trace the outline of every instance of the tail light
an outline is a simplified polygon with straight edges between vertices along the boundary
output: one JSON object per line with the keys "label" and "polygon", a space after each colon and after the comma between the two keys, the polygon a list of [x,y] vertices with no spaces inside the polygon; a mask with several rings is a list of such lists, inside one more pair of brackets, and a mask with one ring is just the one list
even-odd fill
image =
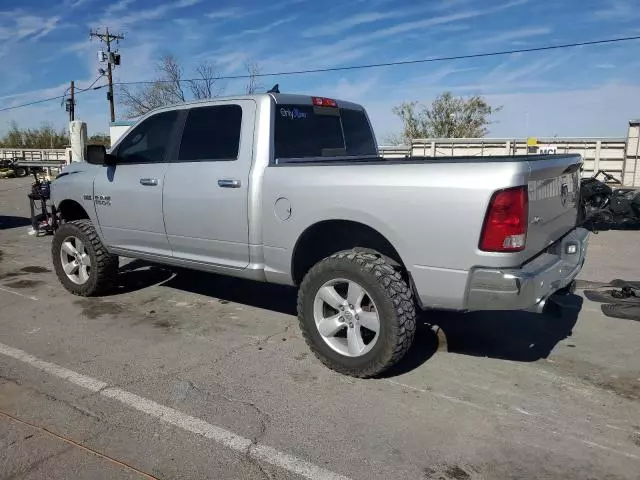
{"label": "tail light", "polygon": [[312,97],[312,102],[314,106],[327,107],[336,107],[338,106],[336,100],[331,99],[322,97]]}
{"label": "tail light", "polygon": [[498,191],[493,194],[485,219],[480,242],[480,249],[489,252],[515,252],[524,250],[526,241],[528,217],[528,192],[527,187],[523,186]]}

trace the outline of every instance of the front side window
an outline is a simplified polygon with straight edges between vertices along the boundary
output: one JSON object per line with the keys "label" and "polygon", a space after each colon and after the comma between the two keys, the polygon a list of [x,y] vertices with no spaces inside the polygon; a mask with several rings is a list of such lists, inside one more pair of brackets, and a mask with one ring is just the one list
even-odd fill
{"label": "front side window", "polygon": [[241,132],[242,114],[242,106],[230,104],[213,106],[199,107],[194,108],[189,111],[182,138],[179,155],[179,160],[185,162],[209,160],[224,161],[232,161],[238,159]]}
{"label": "front side window", "polygon": [[175,122],[178,116],[178,111],[169,111],[156,114],[146,119],[132,130],[120,144],[117,150],[118,163],[159,163],[165,161],[165,156]]}

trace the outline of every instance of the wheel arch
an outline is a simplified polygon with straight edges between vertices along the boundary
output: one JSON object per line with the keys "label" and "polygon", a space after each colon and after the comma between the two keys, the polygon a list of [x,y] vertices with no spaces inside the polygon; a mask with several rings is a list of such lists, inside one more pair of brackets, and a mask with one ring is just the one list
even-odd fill
{"label": "wheel arch", "polygon": [[307,272],[320,260],[340,251],[353,249],[376,252],[386,257],[394,264],[401,267],[405,270],[405,266],[398,252],[391,242],[381,233],[373,227],[357,221],[336,219],[319,221],[307,227],[299,237],[293,249],[291,265],[291,275],[295,285],[299,285]]}
{"label": "wheel arch", "polygon": [[81,204],[74,200],[70,199],[65,199],[59,203],[57,208],[62,218],[67,222],[76,220],[87,219],[91,219],[87,211]]}

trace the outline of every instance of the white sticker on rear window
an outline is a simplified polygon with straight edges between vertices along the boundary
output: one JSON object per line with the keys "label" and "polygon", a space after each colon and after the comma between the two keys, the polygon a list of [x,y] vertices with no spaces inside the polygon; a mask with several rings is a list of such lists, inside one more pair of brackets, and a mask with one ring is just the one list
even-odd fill
{"label": "white sticker on rear window", "polygon": [[308,117],[307,113],[300,110],[296,108],[291,109],[285,108],[281,108],[280,113],[282,117],[294,120],[295,119],[305,119]]}

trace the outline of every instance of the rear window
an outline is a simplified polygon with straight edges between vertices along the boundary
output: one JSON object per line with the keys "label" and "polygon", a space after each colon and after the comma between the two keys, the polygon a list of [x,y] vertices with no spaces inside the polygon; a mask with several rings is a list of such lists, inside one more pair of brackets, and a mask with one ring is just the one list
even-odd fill
{"label": "rear window", "polygon": [[363,111],[348,109],[281,104],[276,106],[275,115],[275,158],[296,158],[371,155],[377,155],[376,146],[370,126]]}

